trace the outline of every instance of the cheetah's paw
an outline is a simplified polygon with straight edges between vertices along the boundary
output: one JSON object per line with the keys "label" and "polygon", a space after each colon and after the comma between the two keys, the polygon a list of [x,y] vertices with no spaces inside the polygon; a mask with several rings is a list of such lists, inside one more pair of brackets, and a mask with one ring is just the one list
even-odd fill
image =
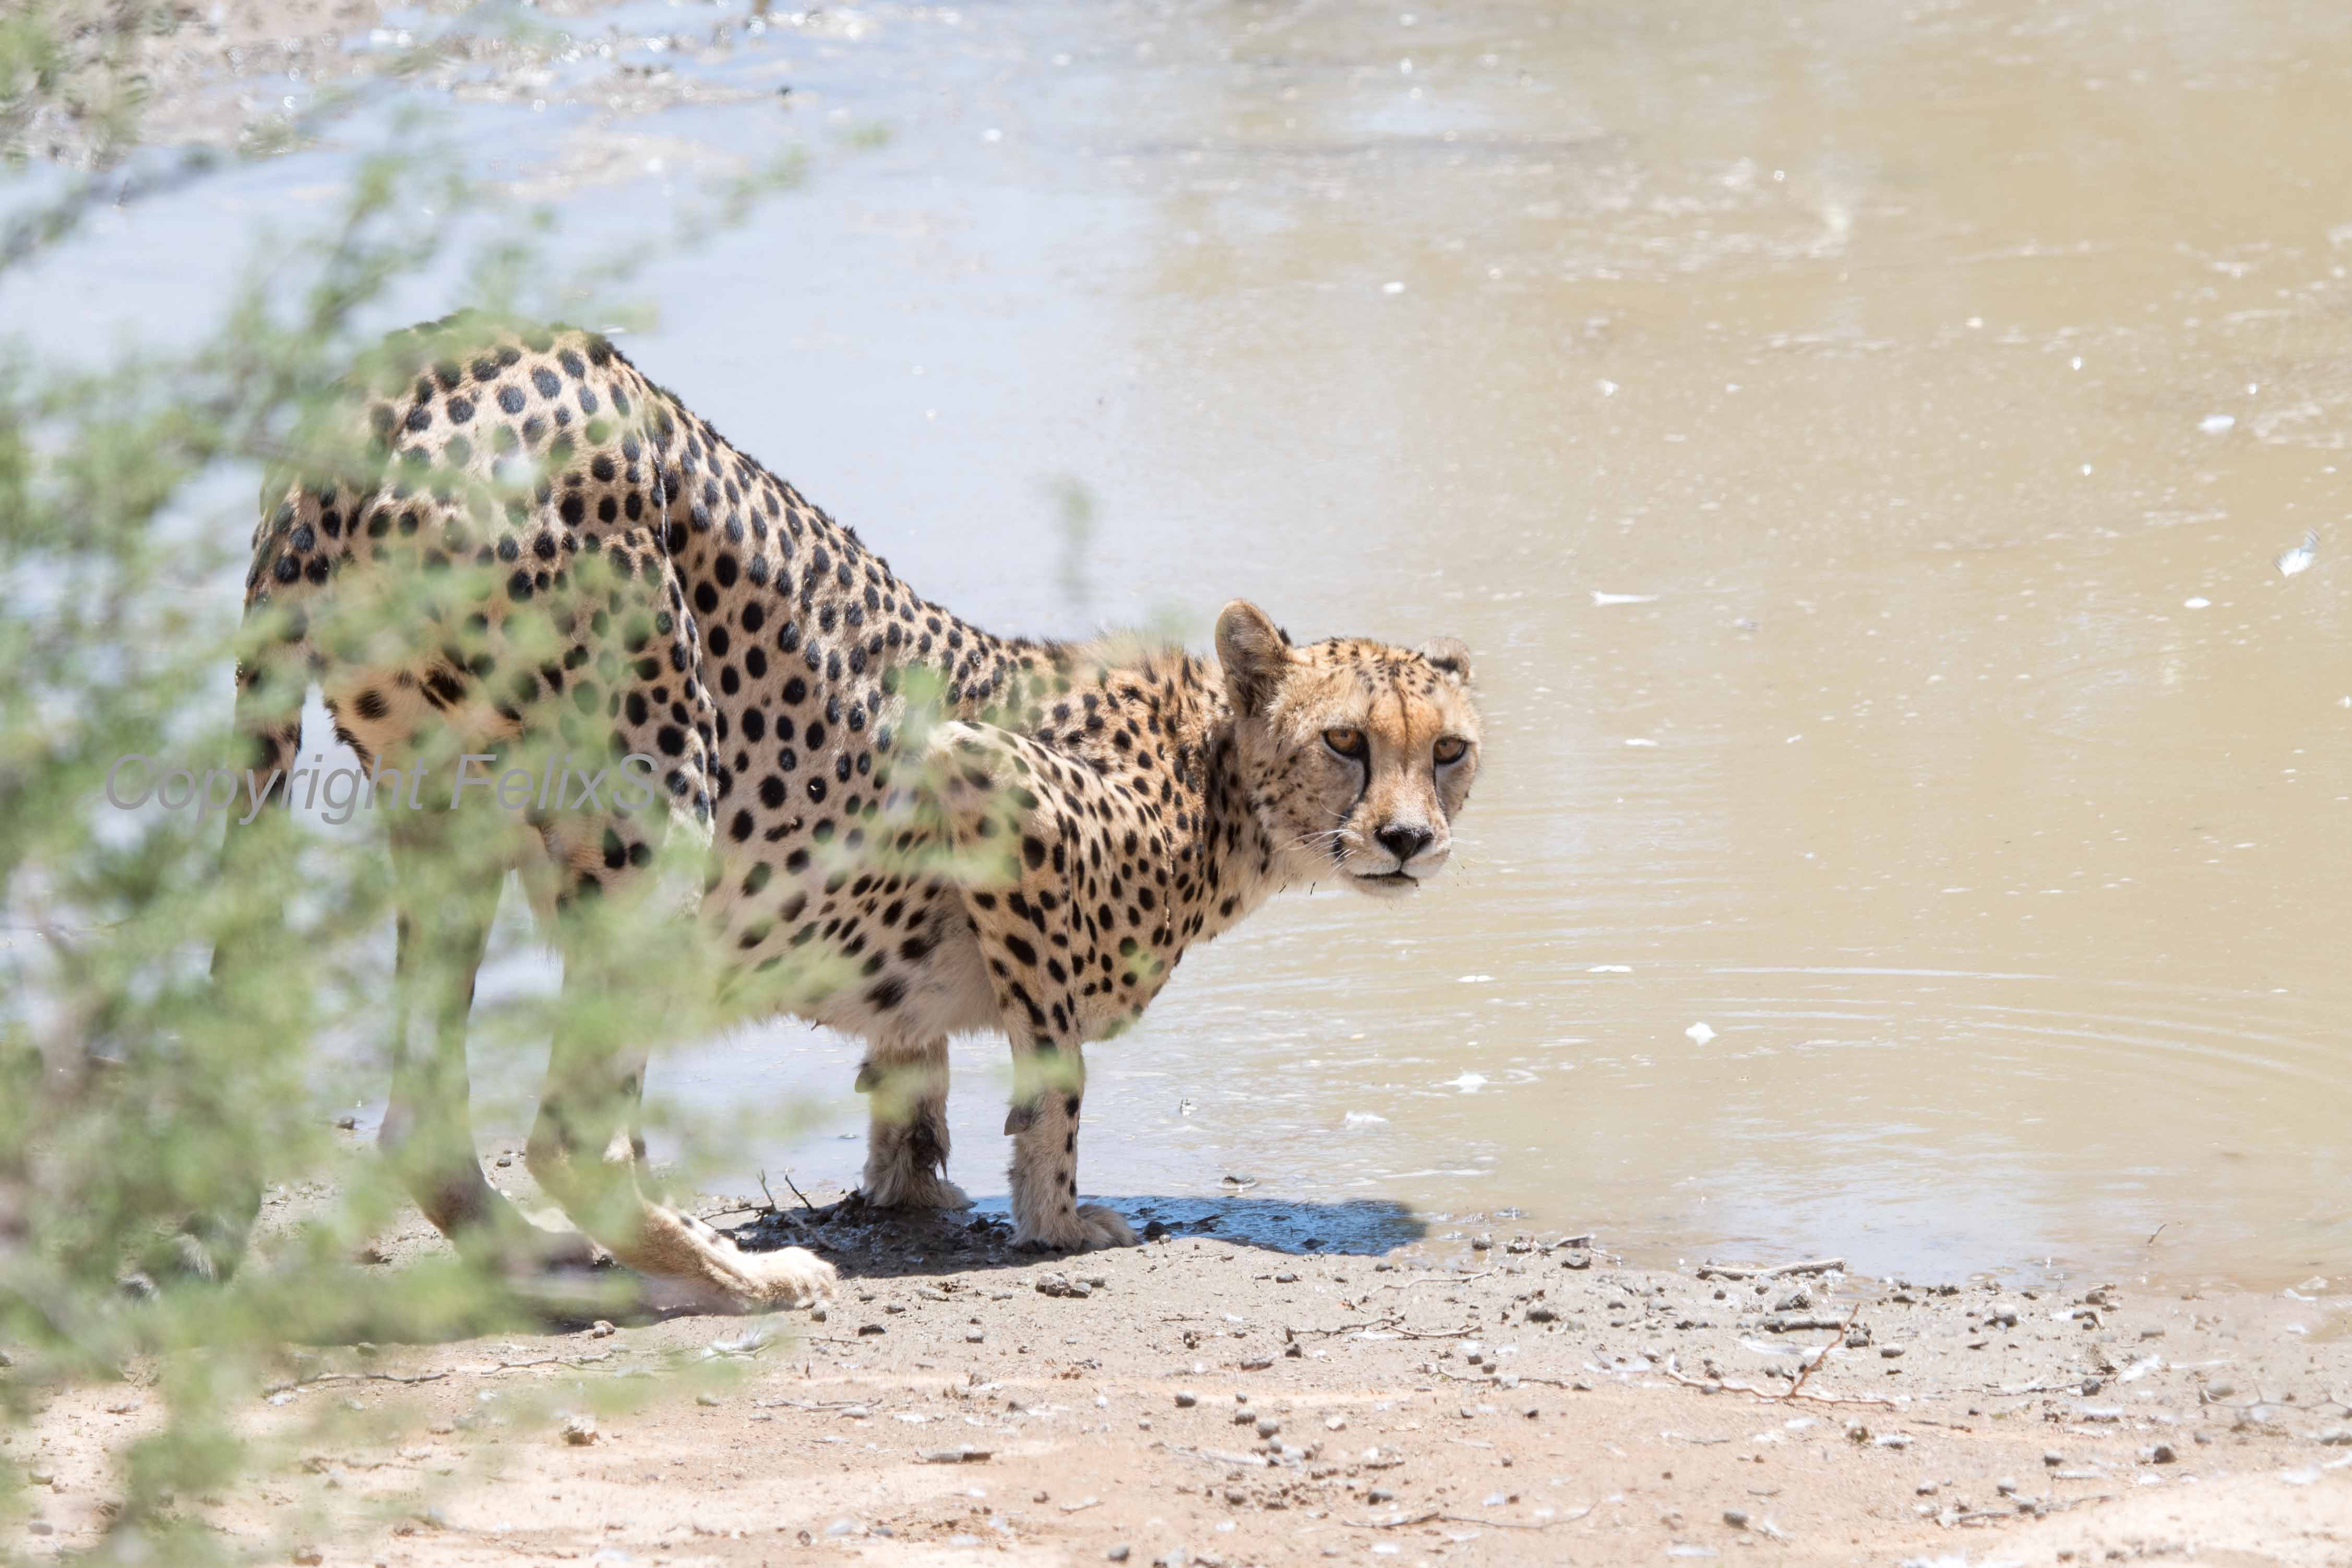
{"label": "cheetah's paw", "polygon": [[1114,1210],[1099,1205],[1086,1205],[1048,1217],[1037,1224],[1018,1228],[1013,1245],[1030,1250],[1079,1251],[1136,1245],[1138,1238],[1125,1218]]}
{"label": "cheetah's paw", "polygon": [[804,1307],[833,1292],[838,1281],[835,1266],[803,1248],[787,1248],[772,1252],[741,1253],[736,1266],[748,1285],[749,1307]]}
{"label": "cheetah's paw", "polygon": [[870,1172],[859,1193],[874,1207],[915,1210],[957,1211],[972,1207],[973,1201],[958,1184],[930,1171],[895,1170],[878,1175]]}

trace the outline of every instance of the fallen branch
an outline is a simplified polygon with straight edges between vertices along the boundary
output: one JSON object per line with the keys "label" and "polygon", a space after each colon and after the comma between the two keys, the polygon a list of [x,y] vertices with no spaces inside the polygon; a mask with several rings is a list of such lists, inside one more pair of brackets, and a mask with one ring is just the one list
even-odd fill
{"label": "fallen branch", "polygon": [[1854,1404],[1895,1407],[1895,1400],[1862,1396],[1829,1396],[1806,1391],[1802,1385],[1841,1343],[1856,1320],[1862,1308],[1858,1302],[1843,1321],[1835,1325],[1838,1332],[1811,1352],[1786,1390],[1768,1390],[1749,1384],[1735,1383],[1722,1378],[1704,1379],[1692,1378],[1679,1370],[1675,1357],[1669,1356],[1662,1370],[1672,1382],[1710,1392],[1745,1392],[1769,1403],[1800,1399],[1828,1404]]}
{"label": "fallen branch", "polygon": [[1376,1530],[1404,1528],[1433,1521],[1455,1522],[1476,1526],[1528,1531],[1539,1531],[1582,1519],[1593,1511],[1589,1506],[1575,1514],[1541,1521],[1514,1521],[1456,1514],[1433,1510],[1384,1521],[1339,1521],[1349,1528]]}
{"label": "fallen branch", "polygon": [[[1445,1513],[1438,1516],[1441,1521],[1486,1527],[1530,1531],[1541,1531],[1560,1523],[1572,1522],[1573,1519],[1558,1518],[1540,1521],[1515,1521]],[[1584,1517],[1581,1513],[1574,1518]]]}
{"label": "fallen branch", "polygon": [[2087,1494],[2072,1500],[2045,1501],[2022,1500],[2012,1510],[1985,1509],[1948,1515],[1938,1521],[1948,1525],[1974,1526],[2064,1512],[2082,1506],[2116,1500],[2118,1494]]}
{"label": "fallen branch", "polygon": [[1842,1256],[1759,1268],[1748,1268],[1704,1264],[1696,1270],[1696,1279],[1763,1280],[1844,1270],[1846,1261]]}
{"label": "fallen branch", "polygon": [[1810,1389],[1760,1389],[1751,1383],[1732,1383],[1725,1377],[1692,1377],[1675,1368],[1671,1358],[1659,1370],[1687,1389],[1701,1389],[1708,1394],[1751,1394],[1768,1404],[1783,1404],[1790,1399],[1801,1399],[1819,1406],[1880,1406],[1889,1411],[1898,1407],[1893,1399],[1872,1399],[1869,1394],[1817,1394]]}
{"label": "fallen branch", "polygon": [[1387,1330],[1400,1325],[1403,1321],[1401,1316],[1391,1316],[1367,1322],[1345,1323],[1332,1327],[1285,1327],[1286,1336],[1293,1338],[1301,1335],[1333,1335],[1368,1330]]}
{"label": "fallen branch", "polygon": [[1731,1392],[1749,1394],[1766,1402],[1783,1402],[1798,1400],[1832,1405],[1859,1405],[1895,1408],[1897,1403],[1891,1399],[1860,1396],[1833,1396],[1792,1388],[1783,1391],[1768,1390],[1751,1385],[1719,1379],[1711,1380],[1693,1378],[1678,1371],[1670,1358],[1668,1364],[1661,1369],[1669,1379],[1678,1384],[1710,1393]]}
{"label": "fallen branch", "polygon": [[479,1375],[487,1376],[508,1371],[525,1370],[550,1365],[560,1365],[579,1368],[610,1360],[614,1353],[609,1352],[581,1357],[549,1356],[522,1361],[501,1361],[491,1364],[472,1369]]}
{"label": "fallen branch", "polygon": [[784,1398],[754,1401],[755,1408],[788,1407],[814,1411],[828,1411],[870,1407],[870,1402],[866,1400],[807,1401]]}
{"label": "fallen branch", "polygon": [[783,1175],[788,1187],[799,1200],[804,1208],[812,1213],[815,1212],[814,1207],[797,1187],[787,1170]]}
{"label": "fallen branch", "polygon": [[405,1385],[415,1385],[441,1381],[450,1375],[446,1371],[410,1375],[383,1372],[327,1372],[313,1374],[290,1382],[270,1385],[263,1392],[273,1394],[320,1384],[358,1381],[377,1381]]}
{"label": "fallen branch", "polygon": [[1442,1282],[1458,1283],[1481,1279],[1496,1271],[1492,1269],[1469,1273],[1429,1275],[1402,1281],[1385,1282],[1376,1286],[1375,1290],[1390,1290],[1403,1289],[1428,1283]]}
{"label": "fallen branch", "polygon": [[1263,1455],[1194,1448],[1174,1444],[1163,1444],[1165,1451],[1180,1456],[1222,1465],[1257,1468],[1267,1468],[1272,1462]]}
{"label": "fallen branch", "polygon": [[1392,1519],[1384,1521],[1339,1521],[1348,1528],[1380,1530],[1409,1527],[1442,1518],[1441,1511],[1432,1509],[1411,1516],[1401,1514]]}
{"label": "fallen branch", "polygon": [[1513,1378],[1515,1384],[1535,1384],[1571,1389],[1575,1386],[1571,1381],[1538,1375],[1513,1372],[1495,1374],[1494,1377],[1459,1374],[1437,1366],[1436,1374],[1450,1380],[1474,1384],[1508,1393],[1510,1385],[1500,1384],[1500,1378],[1506,1376]]}

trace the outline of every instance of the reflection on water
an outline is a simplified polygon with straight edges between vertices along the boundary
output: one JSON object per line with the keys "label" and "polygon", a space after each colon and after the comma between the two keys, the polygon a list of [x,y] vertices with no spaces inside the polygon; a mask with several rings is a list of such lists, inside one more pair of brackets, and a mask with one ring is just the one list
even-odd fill
{"label": "reflection on water", "polygon": [[[1053,476],[1080,476],[1097,501],[1093,617],[1130,622],[1253,595],[1299,633],[1460,634],[1477,653],[1491,747],[1454,873],[1408,908],[1296,897],[1193,958],[1139,1031],[1097,1053],[1085,1181],[1094,1190],[1213,1196],[1228,1174],[1307,1203],[1392,1199],[1688,1252],[1845,1252],[1863,1266],[1945,1273],[2037,1263],[2274,1281],[2351,1268],[2344,933],[2352,918],[2352,665],[2345,659],[2352,393],[2352,182],[2336,131],[2352,99],[2352,12],[2321,3],[1550,4],[1244,4],[1179,11],[1108,1],[957,13],[875,6],[855,28],[673,57],[714,93],[637,116],[478,106],[514,171],[602,170],[565,200],[579,235],[617,235],[633,192],[859,123],[887,123],[886,149],[827,154],[812,191],[655,276],[662,324],[628,343],[649,371],[883,547],[910,580],[992,627],[1086,631],[1060,591]],[[788,1024],[674,1060],[656,1085],[705,1103],[823,1094],[830,1124],[758,1152],[763,1162],[848,1179],[859,1163],[848,1045]],[[33,285],[100,311],[89,259],[237,231],[244,213],[164,205]],[[998,1160],[1000,1048],[960,1049],[959,1174],[983,1190]],[[339,177],[331,147],[247,178],[249,204]],[[793,110],[744,90],[788,56]],[[2306,570],[2276,560],[2315,529]]]}

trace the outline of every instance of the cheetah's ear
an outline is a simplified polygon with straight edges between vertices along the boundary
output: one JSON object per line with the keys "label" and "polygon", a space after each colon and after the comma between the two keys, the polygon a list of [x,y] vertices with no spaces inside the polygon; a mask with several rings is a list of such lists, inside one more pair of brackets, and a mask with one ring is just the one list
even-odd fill
{"label": "cheetah's ear", "polygon": [[1218,655],[1234,709],[1244,716],[1258,713],[1274,694],[1292,656],[1286,635],[1260,609],[1244,600],[1229,601],[1218,618],[1215,637]]}
{"label": "cheetah's ear", "polygon": [[1419,653],[1426,662],[1438,670],[1466,685],[1471,679],[1471,668],[1467,646],[1458,639],[1449,637],[1433,640],[1423,645]]}

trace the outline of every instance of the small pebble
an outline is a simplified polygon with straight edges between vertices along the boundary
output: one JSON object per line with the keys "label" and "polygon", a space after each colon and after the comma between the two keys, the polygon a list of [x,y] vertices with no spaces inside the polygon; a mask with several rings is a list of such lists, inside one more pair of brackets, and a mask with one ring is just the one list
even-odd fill
{"label": "small pebble", "polygon": [[1745,1529],[1749,1521],[1749,1515],[1743,1510],[1735,1508],[1725,1511],[1722,1517],[1725,1523],[1734,1529]]}
{"label": "small pebble", "polygon": [[1174,1396],[1174,1404],[1179,1408],[1190,1408],[1198,1405],[1198,1395],[1189,1391],[1178,1391]]}

